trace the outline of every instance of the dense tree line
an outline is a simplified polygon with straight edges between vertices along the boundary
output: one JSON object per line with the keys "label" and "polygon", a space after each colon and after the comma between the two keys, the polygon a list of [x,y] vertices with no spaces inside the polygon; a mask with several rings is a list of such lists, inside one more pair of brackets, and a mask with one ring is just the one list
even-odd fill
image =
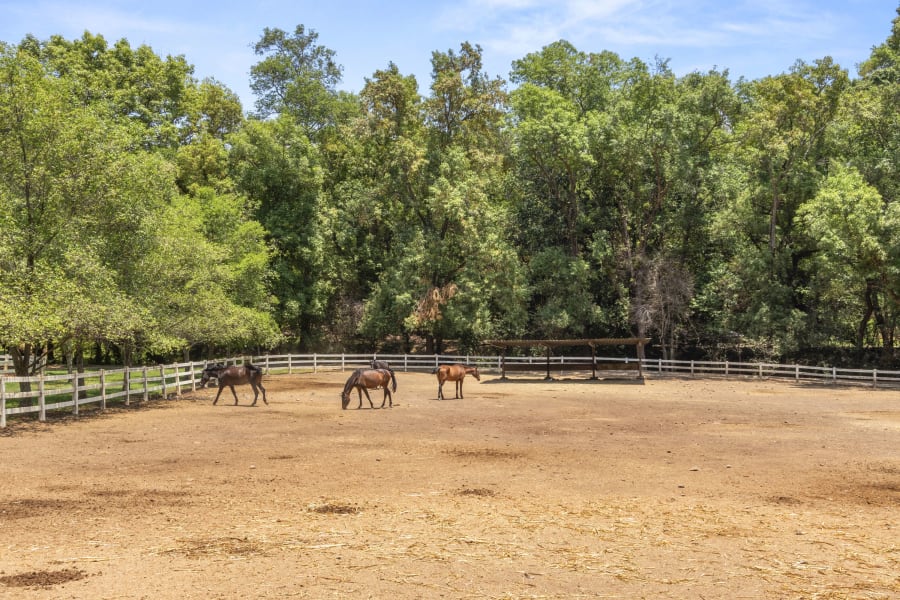
{"label": "dense tree line", "polygon": [[358,95],[339,91],[342,72],[334,51],[319,44],[315,30],[266,28],[254,48],[259,58],[250,73],[256,104],[247,115],[233,92],[215,80],[197,81],[185,57],[159,57],[147,46],[132,48],[125,39],[110,45],[100,35],[0,43],[0,341],[23,373],[35,370],[49,351],[77,362],[87,354],[125,362],[247,348],[380,349],[443,351],[450,340],[461,350],[476,350],[483,339],[648,336],[666,358],[693,353],[720,358],[738,350],[774,359],[815,349],[880,350],[883,361],[892,362],[900,300],[900,7],[892,32],[853,76],[827,57],[761,79],[730,81],[727,70],[675,76],[664,59],[651,64],[606,52],[586,53],[561,40],[513,62],[508,81],[484,72],[481,47],[470,44],[432,54],[432,75],[427,90],[391,63],[371,75]]}

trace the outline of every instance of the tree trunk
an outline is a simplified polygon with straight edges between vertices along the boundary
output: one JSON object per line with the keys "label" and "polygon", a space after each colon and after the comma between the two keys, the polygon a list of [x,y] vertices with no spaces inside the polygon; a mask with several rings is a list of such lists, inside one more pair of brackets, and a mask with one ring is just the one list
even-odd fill
{"label": "tree trunk", "polygon": [[[25,377],[29,376],[29,365],[32,358],[32,348],[30,344],[23,344],[10,347],[10,351],[16,376]],[[20,391],[24,392],[31,391],[31,387],[30,382],[19,382]],[[19,403],[28,402],[28,399],[22,399]]]}

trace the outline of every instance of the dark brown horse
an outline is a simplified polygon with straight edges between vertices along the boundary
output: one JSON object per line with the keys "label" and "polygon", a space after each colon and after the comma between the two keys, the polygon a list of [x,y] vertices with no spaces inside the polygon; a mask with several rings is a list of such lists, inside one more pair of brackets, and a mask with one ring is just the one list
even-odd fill
{"label": "dark brown horse", "polygon": [[380,387],[384,388],[384,397],[381,407],[382,409],[387,401],[392,408],[392,396],[389,387],[391,380],[391,372],[386,369],[356,369],[348,379],[341,394],[342,405],[342,409],[346,409],[350,401],[350,393],[354,388],[358,391],[359,401],[358,410],[362,405],[362,396],[364,392],[370,406],[374,410],[374,405],[371,400],[368,389],[376,389]]}
{"label": "dark brown horse", "polygon": [[381,369],[389,371],[391,376],[392,386],[392,391],[396,393],[397,387],[397,383],[395,374],[394,370],[390,367],[389,363],[385,361],[373,359],[372,363],[371,368],[376,370]]}
{"label": "dark brown horse", "polygon": [[463,394],[462,389],[463,381],[467,374],[473,375],[475,379],[480,381],[480,376],[477,367],[469,366],[461,364],[452,364],[448,365],[441,365],[433,369],[432,373],[436,375],[439,383],[438,392],[438,399],[445,399],[442,390],[445,381],[455,381],[455,386],[456,398],[463,399]]}
{"label": "dark brown horse", "polygon": [[228,386],[231,390],[235,400],[234,404],[238,405],[238,399],[233,385],[250,384],[254,393],[254,400],[251,406],[255,406],[261,389],[264,402],[267,406],[266,390],[262,384],[262,368],[248,363],[242,366],[235,365],[227,366],[218,364],[208,366],[203,370],[200,382],[200,388],[205,387],[211,378],[216,378],[218,383],[218,390],[213,405],[217,403],[224,387]]}

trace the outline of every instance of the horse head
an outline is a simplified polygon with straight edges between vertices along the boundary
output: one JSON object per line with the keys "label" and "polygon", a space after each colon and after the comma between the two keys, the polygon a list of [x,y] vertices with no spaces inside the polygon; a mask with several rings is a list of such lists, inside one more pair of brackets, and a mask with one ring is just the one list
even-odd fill
{"label": "horse head", "polygon": [[346,409],[350,401],[350,393],[345,391],[341,393],[341,397],[342,409]]}
{"label": "horse head", "polygon": [[480,381],[480,377],[479,372],[477,367],[474,367],[471,372],[471,373],[476,380]]}
{"label": "horse head", "polygon": [[219,374],[225,365],[215,364],[213,365],[209,365],[203,369],[199,385],[202,389],[206,386],[210,379],[214,378],[218,379]]}

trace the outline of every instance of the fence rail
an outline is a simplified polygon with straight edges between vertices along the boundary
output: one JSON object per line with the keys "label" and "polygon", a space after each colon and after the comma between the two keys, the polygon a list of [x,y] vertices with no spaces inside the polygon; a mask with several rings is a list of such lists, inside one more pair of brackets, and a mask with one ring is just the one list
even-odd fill
{"label": "fence rail", "polygon": [[[37,413],[39,420],[45,421],[47,411],[69,409],[77,417],[82,406],[94,404],[105,410],[108,401],[119,400],[128,405],[134,397],[142,401],[181,395],[187,388],[195,392],[205,361],[147,367],[129,368],[19,378],[0,371],[0,428],[6,427],[8,416]],[[234,357],[218,361],[230,364],[253,362],[269,373],[289,374],[330,370],[345,370],[368,366],[373,359],[388,361],[396,371],[429,371],[440,364],[456,362],[473,365],[486,372],[501,373],[504,360],[509,371],[547,373],[547,356],[515,357],[455,355],[363,354],[286,354]],[[853,369],[782,364],[645,359],[642,363],[644,375],[669,376],[709,376],[771,378],[845,385],[900,386],[900,371]],[[555,373],[592,371],[591,357],[559,357],[549,358]],[[622,365],[622,371],[632,370],[637,358],[597,357],[596,361],[605,363],[604,372],[615,369],[617,363]],[[27,384],[28,391],[21,391],[21,383]]]}

